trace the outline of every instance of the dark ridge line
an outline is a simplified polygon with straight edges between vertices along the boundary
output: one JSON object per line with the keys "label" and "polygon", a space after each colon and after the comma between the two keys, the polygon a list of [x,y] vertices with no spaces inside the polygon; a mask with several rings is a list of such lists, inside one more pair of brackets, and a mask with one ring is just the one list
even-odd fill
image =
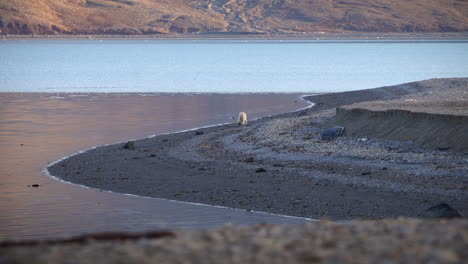
{"label": "dark ridge line", "polygon": [[90,241],[119,241],[136,240],[144,238],[146,239],[150,239],[171,238],[176,237],[176,233],[172,231],[150,231],[152,232],[133,233],[117,232],[113,232],[93,233],[75,236],[69,238],[61,239],[37,240],[18,240],[20,241],[7,240],[0,243],[0,248],[23,246],[55,245],[72,244],[84,244]]}

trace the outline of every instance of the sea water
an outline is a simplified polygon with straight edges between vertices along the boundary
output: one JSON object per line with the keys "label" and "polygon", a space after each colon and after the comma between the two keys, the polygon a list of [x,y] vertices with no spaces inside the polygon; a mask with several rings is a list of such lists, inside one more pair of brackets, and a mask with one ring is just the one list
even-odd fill
{"label": "sea water", "polygon": [[427,42],[421,41],[377,41],[372,42],[358,41],[336,41],[332,42],[314,41],[250,41],[246,40],[224,41],[181,40],[177,41],[146,40],[45,40],[41,41],[0,41],[0,92],[170,92],[221,93],[273,93],[334,92],[363,89],[433,78],[468,76],[468,40]]}

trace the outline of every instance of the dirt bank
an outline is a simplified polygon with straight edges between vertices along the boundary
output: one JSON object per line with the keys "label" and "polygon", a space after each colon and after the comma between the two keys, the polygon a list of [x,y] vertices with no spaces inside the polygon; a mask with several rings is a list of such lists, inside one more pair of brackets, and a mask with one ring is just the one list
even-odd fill
{"label": "dirt bank", "polygon": [[401,141],[411,141],[430,149],[440,149],[464,153],[468,153],[468,83],[460,80],[440,81],[425,82],[426,88],[422,91],[406,95],[397,100],[377,101],[359,103],[338,107],[335,118],[327,122],[329,126],[337,125],[346,127],[349,136],[356,136]]}

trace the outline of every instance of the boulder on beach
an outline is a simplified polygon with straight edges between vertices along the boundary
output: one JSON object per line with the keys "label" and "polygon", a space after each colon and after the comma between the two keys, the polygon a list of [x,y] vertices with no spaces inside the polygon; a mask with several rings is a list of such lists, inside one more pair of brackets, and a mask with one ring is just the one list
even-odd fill
{"label": "boulder on beach", "polygon": [[445,203],[441,203],[441,204],[436,205],[429,208],[422,213],[421,216],[427,218],[451,218],[462,217],[461,215],[456,209],[449,205]]}
{"label": "boulder on beach", "polygon": [[345,127],[337,126],[332,128],[326,129],[323,133],[322,131],[321,138],[323,140],[330,140],[343,135],[345,131]]}

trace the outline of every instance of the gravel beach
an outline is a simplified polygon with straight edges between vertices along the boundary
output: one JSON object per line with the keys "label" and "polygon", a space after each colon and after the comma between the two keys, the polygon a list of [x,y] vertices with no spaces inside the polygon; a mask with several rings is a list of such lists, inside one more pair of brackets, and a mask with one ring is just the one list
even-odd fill
{"label": "gravel beach", "polygon": [[[436,79],[368,90],[312,96],[305,98],[316,104],[312,108],[253,121],[244,127],[232,124],[172,134],[97,148],[65,159],[49,167],[49,173],[67,181],[111,191],[291,215],[323,219],[303,225],[274,225],[268,224],[246,227],[228,225],[222,229],[198,231],[171,231],[153,234],[98,234],[48,241],[0,242],[0,263],[466,263],[468,242],[468,218],[428,219],[426,209],[439,203],[448,203],[464,216],[468,215],[468,157],[465,149],[467,136],[458,132],[466,130],[468,79],[460,79]],[[338,125],[346,126],[345,135],[329,140],[320,139],[324,129]],[[422,142],[390,140],[386,137],[403,137],[408,133],[432,134]],[[447,136],[446,129],[459,143],[460,147],[436,136]],[[384,120],[389,118],[403,123],[398,130]],[[382,133],[381,122],[392,132]],[[416,129],[407,123],[417,123]],[[329,221],[353,219],[345,222]]]}
{"label": "gravel beach", "polygon": [[395,220],[358,221],[345,225],[339,225],[326,221],[294,226],[262,225],[251,227],[243,227],[227,226],[218,230],[175,232],[173,236],[154,239],[147,238],[103,241],[87,240],[76,243],[62,243],[54,244],[40,243],[33,246],[0,246],[0,263],[153,263],[412,263],[466,263],[468,242],[468,223],[466,219],[446,220],[393,219]]}
{"label": "gravel beach", "polygon": [[[332,125],[340,125],[335,116],[336,108],[358,103],[368,102],[393,102],[392,107],[398,102],[412,103],[417,98],[425,98],[425,102],[445,101],[444,116],[466,119],[468,79],[434,79],[424,81],[367,90],[328,94],[306,97],[316,105],[306,110],[265,118],[251,122],[246,127],[232,124],[154,137],[133,142],[127,146],[123,143],[94,149],[71,157],[49,167],[50,173],[66,181],[116,192],[171,199],[312,218],[328,217],[334,220],[342,220],[362,218],[375,219],[404,216],[417,217],[429,207],[444,202],[453,206],[464,215],[468,215],[468,166],[467,153],[441,146],[439,150],[408,141],[394,141],[361,135],[355,136],[347,134],[332,140],[321,140],[320,133]],[[456,140],[462,145],[468,141],[465,133]],[[367,127],[370,132],[378,120],[369,120]],[[431,132],[431,127],[426,125],[426,130],[419,131],[420,135]],[[463,121],[460,129],[467,129],[468,123]],[[360,125],[359,133],[365,132],[365,126]],[[444,99],[457,100],[455,105]],[[434,110],[425,114],[439,114]],[[450,110],[453,104],[458,109]],[[412,109],[419,108],[415,103]]]}

